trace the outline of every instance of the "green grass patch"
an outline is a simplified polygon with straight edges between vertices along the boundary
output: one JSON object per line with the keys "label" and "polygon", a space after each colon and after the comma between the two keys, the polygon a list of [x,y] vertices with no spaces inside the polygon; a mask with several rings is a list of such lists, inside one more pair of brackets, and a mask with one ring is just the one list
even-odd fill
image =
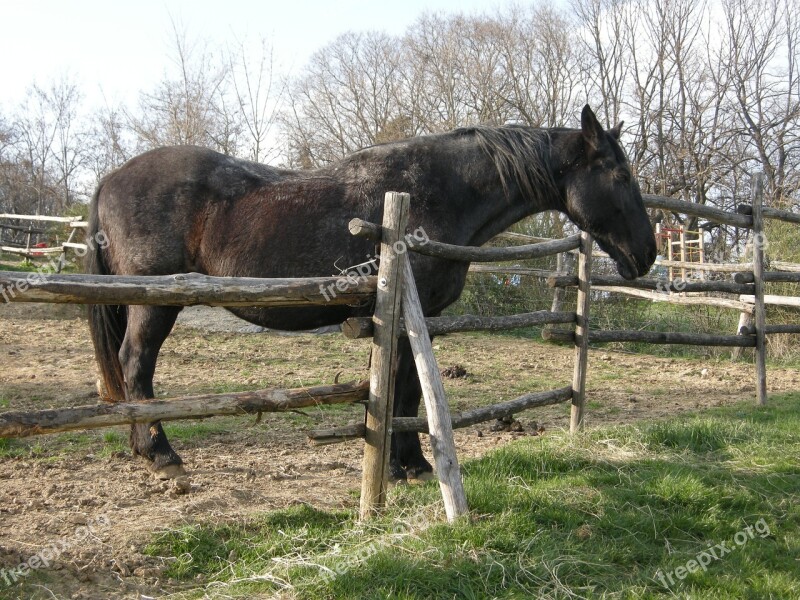
{"label": "green grass patch", "polygon": [[119,451],[128,451],[128,435],[126,429],[104,429],[75,432],[68,432],[50,435],[16,439],[12,438],[0,438],[0,458],[36,458],[44,461],[73,460],[77,456],[95,454],[105,457]]}
{"label": "green grass patch", "polygon": [[450,525],[443,522],[438,484],[395,488],[386,515],[372,523],[358,523],[353,512],[328,512],[300,506],[234,523],[201,523],[158,535],[146,550],[169,561],[168,576],[193,582],[200,576],[204,584],[180,597],[228,597],[277,596],[289,598],[669,598],[800,598],[800,468],[800,394],[771,398],[769,407],[742,406],[710,410],[701,415],[639,426],[624,426],[592,431],[582,436],[552,435],[523,439],[462,466],[473,520]]}

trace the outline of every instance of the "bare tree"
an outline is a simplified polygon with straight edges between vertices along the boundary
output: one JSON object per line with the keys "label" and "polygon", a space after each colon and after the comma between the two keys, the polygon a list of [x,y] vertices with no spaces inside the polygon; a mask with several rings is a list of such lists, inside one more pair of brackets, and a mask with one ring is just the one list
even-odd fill
{"label": "bare tree", "polygon": [[137,112],[125,111],[129,126],[136,136],[141,148],[148,148],[166,145],[199,145],[214,148],[233,153],[231,128],[235,128],[227,117],[230,113],[223,104],[225,93],[225,72],[218,60],[202,42],[191,40],[186,32],[174,20],[172,24],[173,46],[172,51],[173,73],[167,73],[153,91],[141,93]]}
{"label": "bare tree", "polygon": [[508,14],[499,16],[499,27],[504,33],[501,37],[503,48],[503,78],[506,88],[498,88],[504,95],[505,102],[518,119],[532,126],[552,126],[563,125],[572,119],[578,107],[581,81],[583,75],[582,66],[578,56],[578,49],[573,42],[578,33],[574,22],[565,14],[547,5],[524,9],[512,7]]}
{"label": "bare tree", "polygon": [[629,58],[626,53],[625,41],[626,35],[623,25],[626,21],[625,14],[631,7],[623,0],[573,0],[572,7],[581,28],[588,33],[580,38],[583,51],[589,60],[585,73],[589,82],[587,97],[599,107],[606,123],[615,123],[619,121],[624,98],[625,84],[629,75]]}
{"label": "bare tree", "polygon": [[20,190],[20,200],[24,197],[30,198],[27,209],[40,214],[51,212],[60,213],[67,206],[79,198],[78,176],[85,157],[83,146],[83,133],[78,124],[77,107],[81,98],[76,84],[63,77],[47,88],[35,84],[31,86],[15,120],[17,164],[27,173],[25,182],[18,182],[18,186],[24,187],[26,191]]}
{"label": "bare tree", "polygon": [[402,83],[396,43],[394,39],[383,34],[373,33],[359,34],[349,33],[339,37],[333,43],[314,54],[299,78],[292,87],[291,104],[283,120],[294,163],[306,166],[324,164],[355,150],[387,139],[387,133],[391,131],[391,137],[404,137],[402,114],[398,104],[399,88]]}
{"label": "bare tree", "polygon": [[247,155],[251,160],[260,161],[275,157],[278,151],[275,138],[275,129],[286,88],[286,82],[280,83],[275,76],[273,48],[262,38],[260,44],[260,51],[254,63],[250,61],[244,43],[240,41],[236,49],[229,51],[228,65],[236,101],[247,140]]}
{"label": "bare tree", "polygon": [[135,142],[130,137],[123,108],[107,105],[95,111],[91,119],[91,126],[88,136],[87,153],[88,151],[87,167],[92,173],[95,184],[106,174],[132,157],[134,150]]}
{"label": "bare tree", "polygon": [[800,123],[800,85],[798,37],[800,33],[800,14],[797,3],[791,0],[768,0],[766,4],[754,5],[742,0],[724,0],[722,4],[725,18],[725,43],[718,58],[733,91],[739,120],[739,133],[747,139],[755,165],[765,173],[767,194],[774,202],[787,204],[800,187],[800,178],[796,175],[798,156],[798,127]]}

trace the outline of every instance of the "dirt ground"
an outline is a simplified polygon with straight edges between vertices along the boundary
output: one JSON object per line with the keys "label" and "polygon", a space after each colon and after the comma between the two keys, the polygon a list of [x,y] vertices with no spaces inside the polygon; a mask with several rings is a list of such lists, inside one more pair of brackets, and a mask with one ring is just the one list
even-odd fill
{"label": "dirt ground", "polygon": [[[257,425],[252,417],[212,419],[199,423],[165,425],[190,472],[184,479],[168,482],[155,481],[125,449],[126,428],[4,441],[0,450],[0,598],[162,598],[187,587],[162,576],[170,557],[154,558],[142,553],[156,532],[192,523],[237,521],[251,514],[303,502],[322,508],[356,507],[360,482],[361,441],[313,448],[307,443],[304,430],[362,419],[364,409],[338,407],[288,415],[265,415]],[[155,383],[158,397],[270,387],[294,387],[367,378],[368,340],[350,341],[338,335],[281,335],[256,329],[219,309],[187,308],[162,352]],[[588,426],[641,421],[755,397],[753,365],[714,359],[680,360],[592,349],[590,356]],[[35,409],[96,403],[95,370],[86,324],[75,306],[0,305],[0,411]],[[455,410],[524,393],[564,386],[571,380],[572,350],[508,336],[452,335],[435,340],[440,366],[463,365],[468,377],[446,380],[448,395]],[[490,423],[456,432],[460,458],[474,457],[518,437],[544,428],[541,436],[568,426],[568,406],[561,405],[520,414],[521,432],[492,432]],[[769,368],[770,393],[799,389],[800,373],[792,368]],[[23,576],[14,568],[38,553],[48,566]]]}

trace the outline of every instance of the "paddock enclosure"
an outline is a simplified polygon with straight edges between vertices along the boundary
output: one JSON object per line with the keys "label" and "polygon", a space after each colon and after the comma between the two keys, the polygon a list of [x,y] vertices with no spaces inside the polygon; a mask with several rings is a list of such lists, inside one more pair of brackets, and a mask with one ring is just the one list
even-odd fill
{"label": "paddock enclosure", "polygon": [[[0,252],[20,256],[29,259],[40,259],[58,254],[54,270],[59,273],[66,264],[69,251],[81,256],[86,254],[87,245],[75,239],[78,232],[87,230],[88,222],[81,217],[65,217],[38,215],[5,214],[0,214]],[[59,241],[59,233],[66,233],[66,241]],[[49,225],[54,230],[48,230]],[[41,242],[42,237],[45,241]]]}
{"label": "paddock enclosure", "polygon": [[[474,248],[446,245],[429,239],[423,244],[406,235],[409,195],[391,192],[386,195],[383,224],[352,220],[349,232],[381,242],[381,263],[376,277],[343,273],[341,277],[275,280],[210,277],[194,274],[154,277],[0,274],[0,286],[10,302],[241,306],[293,306],[333,302],[347,304],[375,296],[374,317],[349,320],[341,328],[349,338],[372,337],[370,381],[279,390],[274,389],[206,395],[132,403],[105,404],[41,411],[7,411],[0,414],[0,437],[17,437],[130,423],[210,417],[216,415],[288,411],[325,404],[364,402],[365,422],[308,433],[312,443],[321,444],[365,438],[361,503],[361,518],[368,518],[386,502],[389,437],[392,431],[417,431],[429,434],[447,515],[452,520],[468,513],[451,429],[501,418],[537,406],[571,402],[570,430],[577,433],[584,425],[589,343],[620,341],[755,348],[756,401],[766,403],[767,384],[765,338],[769,333],[800,333],[800,327],[765,323],[765,282],[800,282],[798,272],[764,270],[764,243],[753,243],[753,262],[732,275],[733,281],[665,281],[644,277],[629,282],[617,276],[592,275],[592,239],[586,232],[563,239],[503,248]],[[498,330],[546,324],[545,339],[568,341],[573,345],[573,380],[554,390],[526,394],[506,402],[451,415],[429,336],[462,331]],[[498,262],[570,252],[577,254],[577,274],[537,272],[528,274],[545,279],[552,288],[577,287],[575,310],[554,310],[499,317],[449,317],[423,318],[406,251],[470,262]],[[737,301],[710,297],[706,300],[754,316],[736,335],[593,330],[590,325],[591,297],[596,291],[637,295],[660,301],[697,304],[705,299],[681,294],[697,292],[722,292],[740,297]],[[736,214],[661,197],[644,196],[647,207],[689,214],[752,230],[755,241],[763,238],[763,218],[774,218],[797,223],[798,215],[761,207],[762,177],[753,179],[753,202]],[[410,337],[423,390],[427,418],[392,418],[392,366],[399,336]],[[551,327],[557,324],[570,324],[570,329]]]}

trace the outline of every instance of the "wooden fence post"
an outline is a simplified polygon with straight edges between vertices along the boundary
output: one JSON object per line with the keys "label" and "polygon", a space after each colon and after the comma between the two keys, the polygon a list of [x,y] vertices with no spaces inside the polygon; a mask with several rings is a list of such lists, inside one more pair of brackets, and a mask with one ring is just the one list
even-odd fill
{"label": "wooden fence post", "polygon": [[756,173],[753,178],[751,185],[752,190],[753,244],[753,266],[755,302],[754,307],[754,316],[756,332],[756,348],[755,353],[757,401],[759,405],[765,405],[767,400],[766,367],[766,320],[764,292],[764,266],[765,258],[764,253],[766,242],[763,227],[763,214],[762,210],[764,179],[763,173]]}
{"label": "wooden fence post", "polygon": [[[742,331],[748,329],[753,326],[753,313],[743,310],[740,314],[736,332],[737,335],[742,335]],[[741,358],[743,350],[743,347],[736,347],[732,349],[731,358],[733,360],[737,360]]]}
{"label": "wooden fence post", "polygon": [[585,385],[588,362],[589,321],[592,251],[593,238],[586,232],[582,232],[577,271],[578,275],[578,290],[577,297],[573,383],[572,384],[573,393],[571,413],[570,432],[575,433],[583,429],[584,422]]}
{"label": "wooden fence post", "polygon": [[[553,298],[551,306],[551,312],[561,312],[563,307],[564,298],[566,289],[562,287],[556,287],[553,294]],[[567,270],[565,264],[567,255],[564,253],[558,253],[557,256],[556,272],[560,275],[565,274]],[[546,330],[550,330],[554,328],[553,324],[548,324],[542,329]]]}
{"label": "wooden fence post", "polygon": [[371,358],[370,391],[366,414],[366,424],[361,497],[360,502],[360,519],[369,519],[385,504],[388,483],[389,454],[391,445],[391,423],[393,407],[402,284],[402,256],[395,253],[394,244],[403,238],[407,226],[410,198],[409,194],[388,192],[385,196],[379,270],[374,315],[374,331]]}
{"label": "wooden fence post", "polygon": [[451,522],[468,513],[468,508],[455,447],[450,412],[443,385],[430,340],[408,256],[402,256],[400,261],[403,265],[403,298],[402,309],[408,337],[413,351],[427,413],[430,441],[447,517]]}

